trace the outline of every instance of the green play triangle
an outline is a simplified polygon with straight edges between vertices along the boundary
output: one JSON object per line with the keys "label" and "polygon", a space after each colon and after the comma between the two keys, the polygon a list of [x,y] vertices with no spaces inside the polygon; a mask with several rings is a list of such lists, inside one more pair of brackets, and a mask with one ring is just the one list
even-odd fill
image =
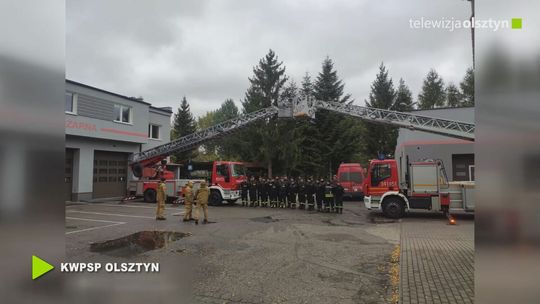
{"label": "green play triangle", "polygon": [[54,266],[34,255],[32,257],[32,279],[34,280],[55,268],[54,267]]}

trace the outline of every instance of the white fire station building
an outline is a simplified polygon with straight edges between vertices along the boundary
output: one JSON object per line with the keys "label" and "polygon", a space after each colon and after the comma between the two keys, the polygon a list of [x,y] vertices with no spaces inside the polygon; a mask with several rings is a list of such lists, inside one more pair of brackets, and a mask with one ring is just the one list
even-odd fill
{"label": "white fire station building", "polygon": [[[454,181],[472,181],[475,179],[474,146],[474,142],[454,138],[425,132],[400,128],[396,148],[395,154],[397,162],[413,162],[428,159],[438,159],[442,160],[449,180]],[[417,115],[441,118],[469,123],[474,123],[474,107],[464,107],[462,108],[443,108],[428,110],[418,110],[412,112]]]}
{"label": "white fire station building", "polygon": [[129,173],[127,159],[130,154],[144,150],[169,142],[171,126],[170,122],[172,111],[170,107],[162,108],[154,107],[145,101],[100,89],[70,80],[66,80],[65,95],[65,132],[66,136],[65,167],[65,201],[89,201],[94,199],[113,198],[123,197],[126,193],[127,181],[132,178]]}

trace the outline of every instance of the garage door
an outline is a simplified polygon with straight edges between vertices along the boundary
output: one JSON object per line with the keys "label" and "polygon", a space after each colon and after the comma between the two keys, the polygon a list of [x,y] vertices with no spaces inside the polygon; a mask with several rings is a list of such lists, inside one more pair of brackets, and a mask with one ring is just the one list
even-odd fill
{"label": "garage door", "polygon": [[72,193],[73,167],[73,149],[66,149],[65,154],[65,179],[64,177],[65,185],[65,200],[67,201],[71,201],[72,197]]}
{"label": "garage door", "polygon": [[456,154],[452,156],[453,178],[454,181],[474,181],[474,154]]}
{"label": "garage door", "polygon": [[93,185],[93,198],[100,198],[121,197],[126,194],[127,166],[127,160],[128,154],[115,152],[95,151],[94,156]]}

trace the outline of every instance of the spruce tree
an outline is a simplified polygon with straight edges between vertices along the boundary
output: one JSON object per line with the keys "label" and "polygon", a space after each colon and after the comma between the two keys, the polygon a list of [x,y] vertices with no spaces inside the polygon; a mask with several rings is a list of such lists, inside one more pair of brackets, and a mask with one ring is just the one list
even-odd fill
{"label": "spruce tree", "polygon": [[313,87],[314,96],[317,100],[339,102],[343,103],[348,102],[351,96],[350,94],[343,96],[344,86],[343,82],[338,78],[336,69],[334,71],[334,65],[332,60],[328,57],[322,62],[322,70],[319,74]]}
{"label": "spruce tree", "polygon": [[423,82],[422,90],[418,97],[419,109],[432,109],[444,106],[446,99],[445,89],[443,80],[433,68],[428,73],[426,77]]}
{"label": "spruce tree", "polygon": [[[244,113],[250,112],[277,104],[283,87],[287,80],[283,63],[278,61],[277,55],[270,49],[268,54],[260,60],[258,65],[253,68],[254,77],[249,78],[250,86],[242,103]],[[238,147],[240,155],[244,160],[253,161],[264,161],[268,165],[269,175],[272,175],[272,170],[273,164],[276,160],[279,149],[280,140],[278,136],[278,132],[277,121],[274,119],[253,124],[240,134],[241,142]]]}
{"label": "spruce tree", "polygon": [[[190,107],[185,96],[184,96],[178,109],[174,117],[173,129],[171,133],[173,140],[193,133],[197,130],[196,122],[190,110]],[[175,153],[173,156],[175,162],[179,162],[183,161],[188,160],[196,156],[196,149],[192,149],[194,150],[179,153]]]}
{"label": "spruce tree", "polygon": [[[310,117],[298,117],[294,119],[294,128],[290,134],[293,139],[292,144],[295,157],[291,172],[292,175],[305,177],[312,176],[317,176],[323,170],[323,162],[320,148],[321,144],[317,135],[318,129]],[[313,99],[313,83],[309,74],[307,72],[302,80],[301,87],[299,88],[297,93],[299,98]]]}
{"label": "spruce tree", "polygon": [[464,78],[460,84],[461,91],[463,98],[463,106],[474,106],[475,102],[474,101],[474,70],[471,68],[467,69],[467,70]]}
{"label": "spruce tree", "polygon": [[268,107],[272,105],[277,106],[277,102],[283,86],[287,82],[287,77],[285,74],[285,67],[282,67],[283,63],[278,61],[278,58],[274,51],[270,49],[268,54],[260,60],[258,66],[254,67],[253,71],[254,75],[253,77],[249,78],[252,90],[248,90],[249,95],[246,93],[246,99],[243,104],[246,105],[250,105],[254,104],[258,107],[257,109]]}
{"label": "spruce tree", "polygon": [[[356,119],[332,112],[319,110],[316,115],[315,122],[317,129],[317,144],[322,161],[321,166],[320,175],[327,177],[336,173],[337,168],[341,162],[347,162],[357,151],[359,147],[360,124]],[[318,75],[313,87],[313,96],[318,100],[344,103],[353,101],[350,94],[344,95],[344,83],[340,80],[334,67],[333,61],[327,57],[322,64],[322,70]]]}
{"label": "spruce tree", "polygon": [[405,83],[403,79],[400,79],[398,87],[396,92],[396,96],[394,104],[392,108],[392,110],[399,111],[410,111],[414,109],[414,104],[413,102],[412,93],[408,87]]}
{"label": "spruce tree", "polygon": [[452,84],[454,83],[449,83],[449,84],[446,89],[447,105],[447,106],[452,107],[458,107],[462,106],[462,97],[460,92],[456,85]]}
{"label": "spruce tree", "polygon": [[[290,175],[295,174],[295,170],[301,157],[301,144],[302,138],[296,137],[294,132],[296,123],[294,120],[281,119],[277,121],[277,136],[279,136],[280,141],[277,147],[276,161],[274,165],[275,172]],[[281,94],[281,99],[285,102],[293,101],[299,96],[299,90],[296,84],[293,80],[290,80],[284,88]]]}
{"label": "spruce tree", "polygon": [[311,78],[311,77],[307,71],[304,76],[302,81],[300,91],[299,89],[300,98],[308,98],[313,97],[313,84]]}
{"label": "spruce tree", "polygon": [[[377,158],[380,153],[388,157],[394,156],[395,148],[398,132],[398,128],[391,126],[379,124],[374,124],[370,122],[364,122],[364,129],[363,142],[362,144],[364,155],[370,158]],[[371,86],[371,91],[369,95],[369,100],[366,100],[366,106],[371,107],[389,110],[393,110],[396,99],[396,92],[394,88],[392,79],[389,76],[386,68],[382,62],[379,67],[379,71]],[[406,90],[402,87],[402,94],[407,96]]]}

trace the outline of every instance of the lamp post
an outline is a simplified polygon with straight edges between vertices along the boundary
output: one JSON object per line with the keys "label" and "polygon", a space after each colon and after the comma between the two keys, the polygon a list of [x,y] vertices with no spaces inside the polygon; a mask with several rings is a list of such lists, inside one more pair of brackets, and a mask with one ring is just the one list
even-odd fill
{"label": "lamp post", "polygon": [[471,4],[471,14],[470,18],[471,24],[471,35],[472,49],[473,69],[474,71],[475,67],[475,34],[474,23],[475,11],[474,0],[466,0],[469,1]]}

